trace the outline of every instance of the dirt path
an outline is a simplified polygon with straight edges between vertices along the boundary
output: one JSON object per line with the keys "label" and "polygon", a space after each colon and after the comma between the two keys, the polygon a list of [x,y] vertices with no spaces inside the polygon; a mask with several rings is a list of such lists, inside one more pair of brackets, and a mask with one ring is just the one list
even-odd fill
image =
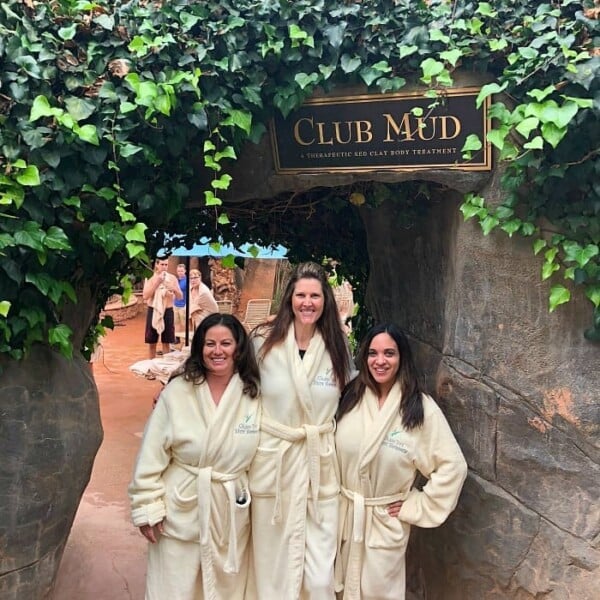
{"label": "dirt path", "polygon": [[103,342],[103,355],[94,366],[94,374],[99,390],[101,415],[104,429],[104,440],[96,457],[91,479],[82,499],[64,554],[56,583],[54,600],[142,600],[144,592],[146,542],[130,522],[126,488],[130,479],[143,428],[152,406],[152,399],[161,386],[158,382],[145,380],[132,374],[128,368],[132,363],[147,358],[147,348],[143,342],[144,312],[109,331]]}

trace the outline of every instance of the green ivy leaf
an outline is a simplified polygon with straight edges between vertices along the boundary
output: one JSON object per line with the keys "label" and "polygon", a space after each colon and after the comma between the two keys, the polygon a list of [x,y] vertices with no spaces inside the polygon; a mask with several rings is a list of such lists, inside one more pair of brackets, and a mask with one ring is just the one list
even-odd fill
{"label": "green ivy leaf", "polygon": [[91,116],[95,111],[95,105],[90,101],[73,96],[65,97],[65,105],[70,116],[76,121],[84,120]]}
{"label": "green ivy leaf", "polygon": [[126,158],[134,155],[143,150],[142,146],[135,145],[131,143],[124,143],[119,146],[119,152],[120,156]]}
{"label": "green ivy leaf", "polygon": [[504,141],[509,132],[508,126],[504,125],[499,128],[490,130],[486,135],[486,139],[493,145],[500,150],[502,150],[504,146]]}
{"label": "green ivy leaf", "polygon": [[313,73],[309,74],[303,73],[299,73],[295,75],[294,79],[301,89],[305,89],[305,88],[310,86],[317,82],[319,78],[317,74]]}
{"label": "green ivy leaf", "polygon": [[493,83],[487,84],[482,87],[476,99],[476,107],[480,108],[483,103],[485,99],[493,94],[498,94],[505,90],[508,86],[508,82],[504,82],[503,84]]}
{"label": "green ivy leaf", "polygon": [[541,136],[537,136],[530,141],[524,144],[524,148],[529,149],[542,149],[543,147],[543,139]]}
{"label": "green ivy leaf", "polygon": [[45,96],[40,95],[35,98],[30,112],[29,121],[33,122],[43,117],[55,117],[61,115],[63,111],[59,109],[51,107],[48,100]]}
{"label": "green ivy leaf", "polygon": [[145,250],[145,246],[142,244],[132,242],[128,242],[125,246],[128,255],[131,259],[135,258],[144,254]]}
{"label": "green ivy leaf", "polygon": [[469,152],[478,151],[482,149],[483,145],[479,137],[475,134],[469,134],[465,140],[462,150],[464,152],[471,151]]}
{"label": "green ivy leaf", "polygon": [[147,227],[144,223],[137,223],[132,227],[126,231],[125,235],[125,239],[130,242],[134,242],[135,241],[143,243],[147,240],[145,234]]}
{"label": "green ivy leaf", "polygon": [[586,295],[588,298],[594,305],[597,309],[600,305],[600,284],[596,284],[589,286],[586,290]]}
{"label": "green ivy leaf", "polygon": [[400,59],[402,59],[415,53],[418,51],[418,46],[414,45],[401,45],[399,48],[399,55]]}
{"label": "green ivy leaf", "polygon": [[555,272],[560,269],[560,266],[554,262],[545,262],[542,266],[542,280],[547,280]]}
{"label": "green ivy leaf", "polygon": [[217,223],[221,225],[226,225],[230,224],[229,216],[225,213],[220,213],[217,219]]}
{"label": "green ivy leaf", "polygon": [[5,300],[1,300],[3,301],[0,301],[0,316],[5,317],[7,317],[9,313],[11,306],[11,302]]}
{"label": "green ivy leaf", "polygon": [[222,205],[222,201],[217,197],[214,194],[211,190],[206,190],[204,193],[206,206],[218,206]]}
{"label": "green ivy leaf", "polygon": [[499,220],[493,215],[488,215],[481,221],[480,225],[482,229],[484,236],[486,236],[499,224]]}
{"label": "green ivy leaf", "polygon": [[20,171],[16,178],[17,182],[24,186],[40,186],[40,178],[38,168],[34,165],[29,165],[22,171]]}
{"label": "green ivy leaf", "polygon": [[424,83],[429,84],[431,83],[433,78],[441,74],[444,70],[444,64],[432,58],[427,58],[420,64],[423,74],[421,79]]}
{"label": "green ivy leaf", "polygon": [[58,33],[59,37],[63,40],[68,41],[66,40],[71,40],[75,37],[77,30],[77,23],[73,23],[67,26],[59,28]]}
{"label": "green ivy leaf", "polygon": [[95,125],[87,124],[81,127],[77,126],[76,125],[73,129],[80,139],[84,141],[97,146],[99,145],[99,141]]}
{"label": "green ivy leaf", "polygon": [[30,247],[39,252],[45,252],[45,249],[43,245],[43,239],[45,236],[44,232],[37,226],[35,229],[29,228],[16,231],[13,236],[16,243],[22,246]]}
{"label": "green ivy leaf", "polygon": [[530,134],[534,129],[538,127],[539,123],[539,119],[536,117],[528,117],[519,122],[519,123],[515,128],[522,136],[528,139]]}
{"label": "green ivy leaf", "polygon": [[475,12],[482,15],[482,16],[489,17],[493,18],[497,16],[497,12],[493,10],[492,5],[486,2],[479,2],[479,3]]}
{"label": "green ivy leaf", "polygon": [[545,98],[553,93],[556,89],[554,85],[550,85],[543,89],[533,89],[528,91],[527,94],[532,97],[538,102],[542,102]]}
{"label": "green ivy leaf", "polygon": [[545,247],[547,246],[547,242],[543,239],[537,239],[536,241],[535,239],[533,246],[535,256],[536,255]]}
{"label": "green ivy leaf", "polygon": [[62,229],[56,226],[51,226],[47,231],[45,236],[43,238],[43,244],[48,248],[55,250],[71,250],[72,247],[68,237]]}
{"label": "green ivy leaf", "polygon": [[500,228],[507,233],[510,238],[513,234],[519,231],[522,223],[520,219],[514,219],[501,224]]}
{"label": "green ivy leaf", "polygon": [[232,177],[228,174],[224,173],[221,177],[217,179],[213,179],[211,182],[211,186],[215,189],[221,189],[225,190],[229,188]]}
{"label": "green ivy leaf", "polygon": [[454,49],[446,51],[440,53],[440,58],[446,61],[455,67],[458,61],[462,56],[462,51],[458,49]]}
{"label": "green ivy leaf", "polygon": [[553,285],[550,291],[549,304],[549,312],[553,312],[559,305],[566,303],[570,300],[571,295],[568,289],[561,285]]}
{"label": "green ivy leaf", "polygon": [[229,255],[222,257],[221,261],[222,265],[226,268],[230,268],[232,269],[236,267],[234,255],[230,254]]}
{"label": "green ivy leaf", "polygon": [[548,142],[553,148],[556,148],[567,132],[566,128],[560,129],[553,123],[544,123],[541,128],[541,132],[544,140]]}
{"label": "green ivy leaf", "polygon": [[53,346],[58,346],[61,353],[67,358],[71,359],[73,354],[73,348],[71,342],[72,331],[66,324],[60,324],[55,327],[50,328],[48,334],[48,341]]}
{"label": "green ivy leaf", "polygon": [[361,59],[355,56],[353,57],[347,54],[343,54],[340,61],[341,66],[344,73],[352,73],[356,71],[362,63]]}
{"label": "green ivy leaf", "polygon": [[231,146],[226,146],[220,151],[215,153],[215,160],[218,161],[225,158],[231,159],[233,160],[237,158],[234,148]]}
{"label": "green ivy leaf", "polygon": [[450,38],[440,30],[438,29],[432,28],[429,32],[429,37],[431,41],[439,41],[445,44],[447,44],[450,42]]}
{"label": "green ivy leaf", "polygon": [[248,134],[250,133],[252,121],[252,114],[246,111],[231,109],[233,110],[228,111],[228,117],[222,121],[222,125],[229,126],[235,126],[241,129]]}

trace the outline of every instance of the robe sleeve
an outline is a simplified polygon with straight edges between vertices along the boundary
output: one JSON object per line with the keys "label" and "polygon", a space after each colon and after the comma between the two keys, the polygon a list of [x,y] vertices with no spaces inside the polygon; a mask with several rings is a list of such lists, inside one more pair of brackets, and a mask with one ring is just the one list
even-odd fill
{"label": "robe sleeve", "polygon": [[133,524],[138,527],[147,524],[152,526],[162,521],[166,515],[166,511],[164,499],[165,488],[162,476],[170,461],[170,448],[172,441],[170,418],[164,390],[151,415],[146,427],[134,469],[133,478],[128,487],[128,491],[131,503],[131,511]]}
{"label": "robe sleeve", "polygon": [[459,446],[441,410],[431,398],[424,395],[424,420],[415,452],[415,467],[429,480],[422,490],[412,488],[397,515],[400,520],[421,527],[437,527],[443,523],[456,506],[462,487],[467,475],[467,465]]}

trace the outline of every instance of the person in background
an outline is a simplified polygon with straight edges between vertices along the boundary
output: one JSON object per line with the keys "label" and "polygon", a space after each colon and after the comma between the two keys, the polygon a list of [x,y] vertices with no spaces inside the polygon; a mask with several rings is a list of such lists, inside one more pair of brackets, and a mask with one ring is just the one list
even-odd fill
{"label": "person in background", "polygon": [[259,375],[253,350],[243,326],[234,315],[212,314],[203,320],[193,337],[189,357],[179,373],[175,374],[162,392],[146,426],[129,489],[133,522],[149,542],[145,600],[209,600],[240,600],[244,598],[247,577],[250,527],[249,507],[251,500],[248,485],[247,471],[258,445],[260,412],[259,393]]}
{"label": "person in background", "polygon": [[175,334],[173,304],[175,299],[179,299],[183,297],[177,278],[168,272],[168,257],[156,257],[154,265],[154,273],[151,278],[145,280],[143,288],[143,300],[148,304],[145,332],[145,341],[149,346],[149,358],[154,359],[157,353],[156,349],[159,338],[162,344],[162,353],[169,353],[170,345],[175,343]]}
{"label": "person in background", "polygon": [[341,391],[350,377],[351,359],[346,337],[343,333],[334,297],[324,270],[316,263],[305,263],[295,267],[283,295],[280,309],[273,320],[255,329],[251,336],[256,349],[261,379],[261,396],[263,408],[260,443],[249,473],[250,490],[253,495],[252,524],[253,564],[247,598],[289,600],[303,599],[318,600],[334,598],[334,560],[336,551],[339,485],[334,447],[334,417]]}
{"label": "person in background", "polygon": [[210,289],[203,283],[200,271],[196,269],[191,269],[189,280],[190,290],[189,299],[190,303],[189,310],[192,332],[196,329],[205,317],[212,313],[218,312],[218,306]]}
{"label": "person in background", "polygon": [[177,265],[176,274],[181,292],[182,292],[182,298],[176,298],[174,301],[175,332],[185,331],[186,317],[186,307],[187,285],[188,285],[186,273],[186,268],[185,264],[181,263]]}
{"label": "person in background", "polygon": [[[338,556],[336,566],[336,588],[343,600],[403,600],[405,596],[405,554],[411,526],[435,527],[443,523],[456,506],[467,472],[465,459],[441,410],[432,398],[420,390],[410,348],[403,332],[394,324],[380,324],[366,334],[357,358],[358,374],[344,390],[337,413],[336,446],[342,486]],[[418,471],[429,480],[422,490],[412,487]]]}

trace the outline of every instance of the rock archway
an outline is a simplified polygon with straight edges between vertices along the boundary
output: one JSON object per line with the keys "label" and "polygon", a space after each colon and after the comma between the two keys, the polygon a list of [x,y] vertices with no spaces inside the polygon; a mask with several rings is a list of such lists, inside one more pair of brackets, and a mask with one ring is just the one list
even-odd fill
{"label": "rock archway", "polygon": [[231,200],[268,198],[285,191],[297,193],[317,187],[340,186],[362,181],[398,182],[419,179],[443,186],[428,202],[428,211],[408,228],[397,218],[398,204],[392,198],[377,208],[359,208],[366,232],[370,267],[367,296],[368,309],[379,320],[395,320],[409,332],[429,391],[434,392],[447,415],[469,462],[470,473],[458,508],[446,524],[435,531],[415,530],[409,551],[409,590],[413,598],[448,600],[477,600],[481,598],[543,598],[585,600],[595,598],[600,569],[600,506],[599,429],[600,351],[583,337],[588,311],[584,295],[576,292],[570,304],[551,314],[547,311],[549,285],[540,282],[540,261],[533,256],[528,242],[511,240],[497,233],[485,237],[473,222],[464,222],[458,208],[463,192],[480,192],[492,205],[501,202],[500,172],[484,173],[435,170],[412,173],[389,173],[276,175],[267,140],[242,158],[235,170]]}

